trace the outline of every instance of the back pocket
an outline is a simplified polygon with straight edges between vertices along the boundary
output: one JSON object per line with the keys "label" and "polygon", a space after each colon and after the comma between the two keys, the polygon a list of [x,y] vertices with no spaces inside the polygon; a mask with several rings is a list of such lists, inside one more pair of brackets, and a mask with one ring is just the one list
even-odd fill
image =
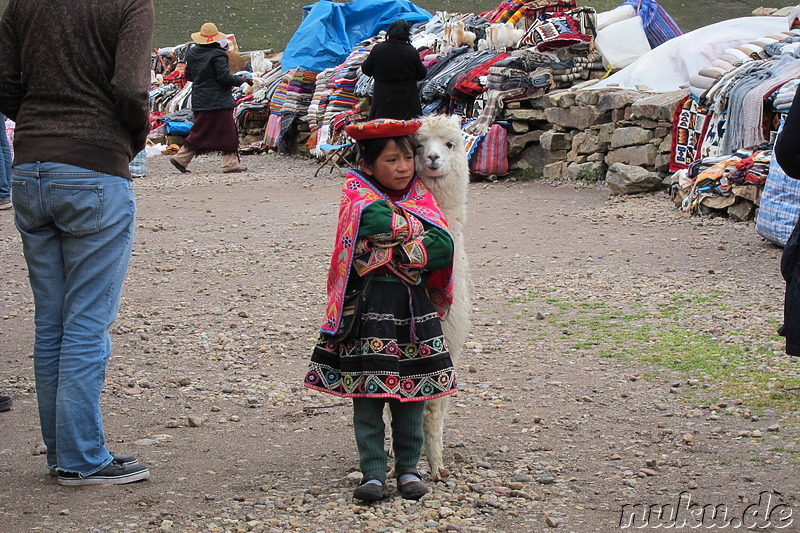
{"label": "back pocket", "polygon": [[84,185],[76,184],[50,183],[50,199],[52,212],[56,225],[62,230],[76,236],[96,233],[100,230],[103,211],[103,185]]}

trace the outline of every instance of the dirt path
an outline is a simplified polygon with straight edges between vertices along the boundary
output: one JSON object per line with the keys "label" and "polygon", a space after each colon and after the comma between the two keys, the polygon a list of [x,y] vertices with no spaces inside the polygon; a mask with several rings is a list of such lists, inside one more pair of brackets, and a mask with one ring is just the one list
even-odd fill
{"label": "dirt path", "polygon": [[[800,384],[800,362],[784,356],[774,330],[781,321],[783,285],[779,272],[780,250],[765,243],[749,224],[683,217],[663,194],[619,199],[594,186],[532,182],[472,183],[467,245],[475,288],[473,332],[460,365],[461,392],[455,397],[445,433],[445,459],[453,475],[419,504],[394,498],[375,506],[354,505],[351,496],[357,462],[348,405],[330,396],[308,392],[300,385],[322,313],[325,276],[341,181],[334,173],[315,178],[309,161],[269,155],[245,158],[253,172],[231,177],[216,173],[217,159],[198,160],[191,175],[179,176],[162,157],[150,161],[150,176],[137,182],[138,224],[132,263],[113,337],[115,344],[104,396],[106,432],[111,450],[136,454],[151,466],[152,480],[125,487],[60,488],[42,466],[31,357],[33,307],[19,240],[8,212],[0,213],[0,361],[0,391],[14,396],[15,407],[0,418],[0,531],[84,532],[89,531],[547,531],[602,532],[619,530],[637,509],[623,505],[662,506],[672,504],[727,505],[728,516],[778,531],[800,531],[800,391],[784,390]],[[706,513],[703,526],[719,526],[725,519]],[[694,523],[686,508],[676,518]],[[772,516],[751,514],[765,508]],[[648,525],[659,525],[653,512]]]}

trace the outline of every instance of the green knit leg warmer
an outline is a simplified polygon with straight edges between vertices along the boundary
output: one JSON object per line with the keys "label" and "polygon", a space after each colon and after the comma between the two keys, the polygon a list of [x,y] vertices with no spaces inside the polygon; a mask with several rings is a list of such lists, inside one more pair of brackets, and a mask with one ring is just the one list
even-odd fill
{"label": "green knit leg warmer", "polygon": [[398,475],[407,472],[415,472],[422,452],[424,438],[423,429],[423,413],[424,401],[402,402],[391,400],[390,405],[392,416],[392,438],[395,457],[395,470]]}
{"label": "green knit leg warmer", "polygon": [[359,455],[360,468],[364,478],[370,477],[385,481],[388,457],[384,449],[385,433],[385,427],[382,415],[385,402],[381,400],[364,398],[353,398],[353,421],[355,438]]}

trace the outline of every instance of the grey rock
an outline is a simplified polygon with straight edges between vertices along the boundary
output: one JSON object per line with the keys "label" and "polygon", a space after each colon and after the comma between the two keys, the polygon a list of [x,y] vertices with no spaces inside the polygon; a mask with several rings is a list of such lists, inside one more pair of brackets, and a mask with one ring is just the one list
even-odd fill
{"label": "grey rock", "polygon": [[747,200],[741,199],[737,199],[737,201],[727,209],[728,215],[733,219],[737,221],[745,221],[749,220],[753,217],[755,210],[754,204]]}
{"label": "grey rock", "polygon": [[610,144],[612,148],[618,148],[627,146],[644,145],[649,143],[654,137],[652,129],[650,130],[638,127],[626,127],[624,128],[616,128],[612,135]]}
{"label": "grey rock", "polygon": [[606,112],[612,110],[625,108],[643,97],[641,93],[637,91],[611,90],[601,95],[597,104],[597,108],[599,112]]}
{"label": "grey rock", "polygon": [[539,142],[545,150],[552,151],[557,151],[561,150],[566,151],[572,149],[572,141],[571,136],[565,133],[546,131],[541,136]]}
{"label": "grey rock", "polygon": [[600,151],[605,151],[606,147],[606,143],[601,142],[600,133],[584,132],[579,132],[573,136],[571,149],[578,154],[594,154]]}
{"label": "grey rock", "polygon": [[602,162],[595,162],[577,163],[578,162],[568,164],[568,169],[570,176],[573,180],[596,181],[600,181],[604,179],[606,175],[606,165]]}
{"label": "grey rock", "polygon": [[601,115],[594,106],[588,106],[586,107],[575,107],[569,108],[555,107],[545,110],[546,117],[549,122],[570,129],[585,130],[596,123]]}
{"label": "grey rock", "polygon": [[606,164],[610,166],[616,163],[622,163],[633,166],[643,167],[647,166],[651,167],[655,165],[656,160],[658,156],[658,148],[650,144],[645,145],[624,147],[609,151],[605,159]]}
{"label": "grey rock", "polygon": [[657,120],[662,119],[668,120],[672,118],[679,102],[688,94],[686,90],[675,91],[675,92],[659,94],[642,98],[631,104],[632,118],[641,118]]}
{"label": "grey rock", "polygon": [[606,181],[613,194],[622,195],[653,191],[661,187],[661,180],[657,175],[639,167],[619,163],[615,163],[610,166],[606,177]]}

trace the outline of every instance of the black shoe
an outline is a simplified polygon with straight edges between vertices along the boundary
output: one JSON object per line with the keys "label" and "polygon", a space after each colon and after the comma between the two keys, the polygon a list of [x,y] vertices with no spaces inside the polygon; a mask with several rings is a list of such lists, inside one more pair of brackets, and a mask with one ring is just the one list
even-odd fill
{"label": "black shoe", "polygon": [[[138,463],[138,459],[132,455],[116,454],[112,452],[111,454],[113,458],[111,463],[116,463],[120,465],[132,465]],[[52,476],[57,476],[60,474],[56,468],[50,468],[48,473]]]}
{"label": "black shoe", "polygon": [[[418,473],[416,472],[406,472],[397,476],[398,482],[397,484],[398,490],[404,499],[414,500],[418,500],[423,496],[429,492],[427,486],[422,482]],[[409,473],[418,479],[413,479],[404,483],[399,482],[402,475],[408,475]]]}
{"label": "black shoe", "polygon": [[374,477],[369,479],[363,479],[360,485],[355,489],[353,494],[354,498],[365,501],[378,501],[387,498],[389,495],[389,490],[384,481],[382,480],[375,480],[380,482],[380,484],[370,483],[366,483],[369,481],[374,480]]}
{"label": "black shoe", "polygon": [[149,470],[146,465],[138,464],[133,464],[123,465],[113,461],[99,471],[89,476],[81,476],[76,473],[63,472],[59,471],[58,484],[68,486],[93,485],[108,484],[113,485],[130,483],[147,479],[151,476]]}
{"label": "black shoe", "polygon": [[175,157],[170,156],[169,159],[172,165],[176,167],[181,173],[190,173],[190,172],[185,166],[181,165],[178,161],[173,158]]}
{"label": "black shoe", "polygon": [[5,396],[0,396],[0,412],[6,411],[10,410],[13,404],[13,401],[11,397]]}

